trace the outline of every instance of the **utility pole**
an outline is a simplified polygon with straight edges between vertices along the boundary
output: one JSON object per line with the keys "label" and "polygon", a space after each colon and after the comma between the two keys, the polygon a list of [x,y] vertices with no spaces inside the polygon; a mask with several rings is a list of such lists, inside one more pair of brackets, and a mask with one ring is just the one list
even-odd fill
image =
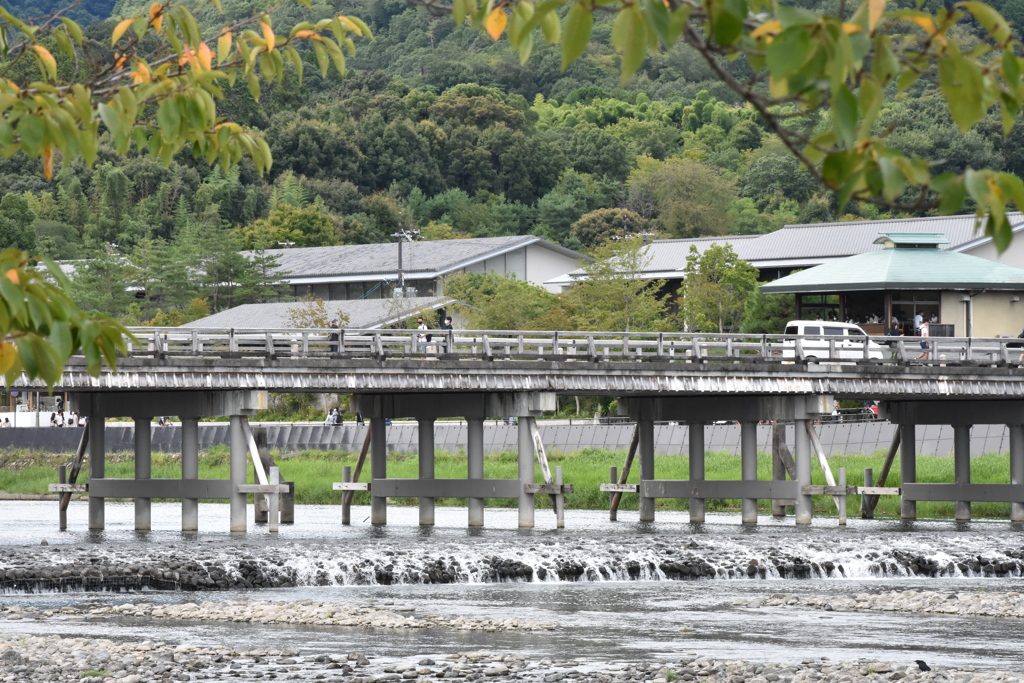
{"label": "utility pole", "polygon": [[402,292],[401,296],[405,297],[405,279],[403,265],[403,242],[411,242],[420,237],[420,230],[413,228],[410,223],[407,227],[400,227],[391,236],[396,238],[398,242],[398,290]]}

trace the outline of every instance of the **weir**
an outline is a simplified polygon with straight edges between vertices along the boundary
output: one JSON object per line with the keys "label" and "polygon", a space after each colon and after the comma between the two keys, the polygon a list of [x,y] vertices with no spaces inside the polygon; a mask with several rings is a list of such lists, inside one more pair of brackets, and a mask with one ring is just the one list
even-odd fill
{"label": "weir", "polygon": [[[916,501],[955,501],[957,520],[970,519],[972,501],[1009,502],[1012,521],[1024,521],[1024,375],[1011,340],[934,338],[925,358],[916,358],[913,338],[877,339],[893,345],[888,358],[848,356],[816,348],[817,358],[802,354],[803,336],[465,331],[435,333],[437,343],[421,348],[414,330],[346,330],[329,342],[326,330],[215,330],[136,328],[128,358],[94,378],[86,372],[84,359],[71,358],[56,389],[71,395],[71,408],[89,417],[89,528],[103,529],[105,497],[136,500],[136,529],[148,529],[150,498],[182,499],[182,529],[195,529],[195,501],[200,498],[229,499],[232,531],[246,531],[246,495],[288,493],[287,485],[268,482],[247,419],[265,403],[266,392],[352,393],[355,409],[370,419],[370,467],[371,523],[387,524],[387,497],[414,497],[420,499],[420,524],[430,526],[436,497],[467,498],[469,526],[483,526],[486,498],[516,499],[521,527],[534,527],[534,495],[551,494],[556,511],[572,485],[554,480],[534,419],[554,408],[557,395],[598,395],[619,397],[620,413],[635,420],[641,521],[654,521],[657,498],[688,498],[691,521],[701,522],[706,498],[742,499],[743,523],[756,524],[758,499],[794,506],[797,525],[811,524],[813,495],[900,494],[903,519],[916,518]],[[828,466],[812,422],[829,414],[836,398],[880,400],[882,413],[899,426],[901,488],[841,486],[831,479],[828,486],[811,486],[811,457]],[[132,417],[143,428],[158,414],[182,417],[183,477],[175,481],[151,479],[149,430],[137,428],[135,479],[105,479],[103,424],[107,417]],[[970,428],[977,423],[1010,426],[1010,464],[1007,484],[970,484]],[[935,424],[953,425],[956,479],[951,485],[916,482],[915,426]],[[705,425],[724,419],[740,423],[741,481],[705,480],[703,464]],[[483,479],[482,423],[493,416],[518,418],[517,479]],[[230,479],[198,480],[195,460],[199,417],[230,418]],[[433,470],[433,432],[437,418],[460,417],[468,420],[466,479],[436,479]],[[387,477],[386,419],[414,417],[420,425],[420,470],[418,479],[398,480]],[[667,420],[689,424],[690,480],[657,479],[654,460],[654,423]],[[793,422],[792,474],[774,466],[772,480],[758,480],[756,425],[765,422]],[[250,457],[258,475],[256,484],[246,484],[246,462]],[[22,378],[13,388],[39,390],[39,384]],[[533,482],[535,457],[545,475],[544,483]],[[340,491],[356,490],[357,482],[340,482]],[[51,486],[56,491],[71,491],[72,483]]]}

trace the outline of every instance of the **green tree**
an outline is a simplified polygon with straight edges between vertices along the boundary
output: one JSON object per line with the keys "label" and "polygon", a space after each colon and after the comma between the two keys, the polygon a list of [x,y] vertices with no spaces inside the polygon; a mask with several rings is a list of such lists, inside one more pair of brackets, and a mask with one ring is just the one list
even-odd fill
{"label": "green tree", "polygon": [[663,331],[669,327],[665,317],[667,303],[661,292],[665,284],[663,280],[646,280],[641,277],[649,258],[643,239],[635,237],[627,240],[610,241],[592,250],[593,261],[582,264],[583,273],[575,284],[562,294],[563,314],[569,329],[604,331]]}
{"label": "green tree", "polygon": [[743,333],[760,334],[780,334],[785,328],[785,324],[795,318],[795,296],[787,294],[764,294],[756,286],[746,301],[741,325],[739,331]]}
{"label": "green tree", "polygon": [[680,291],[680,312],[685,328],[690,331],[723,333],[737,331],[748,299],[756,289],[758,272],[756,268],[738,258],[730,245],[711,244],[702,254],[691,244],[684,273],[685,278]]}
{"label": "green tree", "polygon": [[643,217],[654,221],[669,235],[682,238],[726,234],[730,226],[728,211],[735,197],[734,185],[710,167],[693,160],[679,157],[662,161],[642,156],[627,182],[629,208]]}
{"label": "green tree", "polygon": [[282,203],[270,211],[268,218],[258,220],[240,229],[239,240],[245,249],[259,249],[278,248],[283,245],[300,247],[329,246],[338,243],[334,225],[322,204],[302,207],[297,207],[287,203]]}
{"label": "green tree", "polygon": [[802,203],[809,199],[818,186],[811,175],[792,156],[766,155],[755,160],[743,176],[741,196],[752,198],[762,209],[778,197],[789,199]]}
{"label": "green tree", "polygon": [[0,247],[6,249],[11,247],[32,252],[36,249],[36,233],[33,224],[37,215],[32,211],[27,200],[24,196],[16,194],[6,194],[0,202]]}
{"label": "green tree", "polygon": [[525,330],[538,329],[538,321],[551,311],[557,301],[556,297],[542,288],[517,279],[511,275],[502,275],[489,271],[482,273],[461,273],[448,276],[443,281],[443,294],[455,300],[448,307],[452,313],[466,320],[469,329],[498,330]]}
{"label": "green tree", "polygon": [[571,226],[571,235],[586,247],[592,247],[613,237],[635,236],[647,230],[647,222],[639,215],[627,209],[599,209],[585,214]]}
{"label": "green tree", "polygon": [[129,289],[131,275],[130,266],[124,257],[111,251],[101,250],[99,254],[80,263],[76,269],[72,279],[70,292],[75,302],[84,308],[114,318],[120,317],[126,313],[130,304],[135,301],[135,296]]}

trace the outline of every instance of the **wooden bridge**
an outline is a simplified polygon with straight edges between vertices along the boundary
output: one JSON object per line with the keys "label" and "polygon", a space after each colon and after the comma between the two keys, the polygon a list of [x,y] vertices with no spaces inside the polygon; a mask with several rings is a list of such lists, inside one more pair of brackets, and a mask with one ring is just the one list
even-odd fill
{"label": "wooden bridge", "polygon": [[[102,529],[104,497],[136,498],[138,528],[148,528],[149,499],[157,496],[183,499],[183,529],[195,529],[198,498],[229,498],[233,530],[244,531],[246,494],[283,492],[262,468],[246,417],[265,405],[266,392],[353,393],[356,409],[371,420],[371,522],[385,524],[387,496],[419,497],[422,524],[433,524],[433,499],[444,496],[468,498],[470,525],[483,525],[483,499],[490,497],[518,498],[520,527],[534,526],[534,494],[550,493],[558,506],[565,488],[548,473],[534,419],[555,407],[556,395],[598,395],[619,397],[619,412],[635,420],[641,520],[653,520],[656,498],[689,498],[691,522],[704,521],[704,498],[743,499],[743,522],[755,523],[758,498],[794,503],[798,525],[811,523],[811,495],[839,493],[839,482],[826,492],[811,487],[810,471],[815,439],[812,422],[831,412],[833,399],[880,399],[884,416],[899,424],[902,517],[915,518],[917,500],[957,500],[957,519],[970,519],[970,501],[1011,502],[1011,521],[1024,522],[1024,379],[1017,339],[931,338],[923,354],[919,338],[861,338],[666,333],[445,331],[361,330],[305,330],[141,328],[132,330],[128,358],[94,378],[86,373],[84,359],[72,358],[55,390],[70,393],[72,408],[90,417],[90,527]],[[922,424],[948,424],[954,427],[956,481],[951,485],[915,483],[914,429]],[[1008,484],[970,484],[970,427],[975,424],[1008,424],[1011,450]],[[511,480],[483,480],[482,423],[486,417],[519,417],[519,477]],[[703,426],[724,419],[741,423],[742,481],[705,481]],[[175,481],[149,479],[149,423],[157,415],[177,415],[183,422],[183,478]],[[420,422],[420,472],[417,480],[387,479],[384,418],[413,417]],[[209,416],[231,416],[231,476],[229,481],[198,480],[198,419]],[[654,471],[653,426],[656,419],[689,423],[689,481],[658,480]],[[467,418],[467,479],[439,480],[433,477],[433,425],[445,416]],[[103,419],[124,416],[136,419],[136,479],[104,479]],[[756,424],[763,421],[794,422],[792,473],[777,468],[772,481],[757,481]],[[259,483],[245,485],[246,460],[251,454]],[[546,473],[544,485],[533,483],[535,455]],[[14,388],[39,390],[38,383],[23,381]]]}

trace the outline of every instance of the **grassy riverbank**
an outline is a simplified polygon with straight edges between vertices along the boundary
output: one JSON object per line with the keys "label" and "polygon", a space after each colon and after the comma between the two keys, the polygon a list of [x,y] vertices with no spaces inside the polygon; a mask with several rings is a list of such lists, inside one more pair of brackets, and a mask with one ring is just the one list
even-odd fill
{"label": "grassy riverbank", "polygon": [[[342,480],[342,467],[356,464],[357,454],[334,451],[308,451],[286,459],[277,458],[284,480],[295,481],[298,504],[339,504],[342,495],[332,490],[331,484]],[[575,484],[575,493],[567,495],[566,509],[608,509],[608,494],[599,492],[599,484],[609,481],[609,467],[623,467],[625,452],[600,449],[587,449],[570,453],[549,453],[551,466],[562,465],[565,483]],[[0,492],[38,494],[47,492],[47,485],[56,481],[55,466],[69,461],[71,457],[49,454],[7,453],[0,457]],[[972,459],[972,483],[1008,483],[1008,456],[987,455]],[[829,459],[833,472],[845,466],[849,484],[861,484],[865,467],[879,472],[884,460],[884,451],[867,456],[848,456]],[[740,478],[740,457],[724,453],[708,453],[706,460],[706,480],[736,480]],[[923,457],[917,461],[918,481],[941,483],[954,481],[953,458]],[[228,477],[228,449],[216,446],[201,457],[199,478],[223,479]],[[514,452],[486,455],[484,469],[486,478],[517,478],[517,458]],[[437,478],[463,478],[467,475],[465,454],[440,451],[435,456]],[[661,456],[655,458],[658,479],[688,479],[687,457]],[[389,455],[388,474],[394,478],[416,478],[418,474],[417,456],[397,453]],[[154,453],[152,467],[152,478],[178,478],[182,474],[178,455]],[[131,454],[110,455],[105,473],[112,478],[132,478],[134,467]],[[972,507],[974,517],[1006,518],[1010,512],[1008,503],[975,503]],[[954,503],[918,503],[920,517],[953,517]],[[875,514],[880,517],[898,517],[898,498],[889,496],[882,497]],[[830,497],[816,496],[815,514],[836,515],[835,507]],[[708,510],[739,510],[739,500],[707,500]],[[687,510],[687,500],[658,499],[658,509]],[[771,478],[770,456],[762,452],[759,458],[759,479]],[[814,484],[827,483],[817,460],[811,464]],[[635,510],[638,502],[635,494],[624,494],[621,509]],[[859,497],[851,496],[847,502],[850,516],[859,515]],[[490,507],[515,507],[515,500],[489,500]],[[438,505],[465,505],[465,499],[438,499]],[[898,463],[888,480],[888,486],[898,486]],[[550,507],[548,496],[537,496],[538,508]],[[367,493],[358,493],[354,502],[361,505],[369,502]],[[639,464],[635,463],[628,482],[637,483]],[[393,504],[416,504],[416,499],[393,499]],[[761,501],[761,510],[769,511],[770,501]],[[366,482],[370,463],[365,464],[362,480]],[[85,467],[78,482],[87,481]],[[543,480],[537,467],[536,481]]]}

